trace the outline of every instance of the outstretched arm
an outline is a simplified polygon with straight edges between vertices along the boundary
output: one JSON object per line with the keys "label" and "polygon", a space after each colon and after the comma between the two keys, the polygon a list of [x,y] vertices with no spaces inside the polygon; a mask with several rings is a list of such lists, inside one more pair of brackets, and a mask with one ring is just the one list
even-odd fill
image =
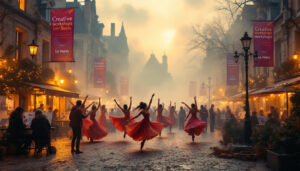
{"label": "outstretched arm", "polygon": [[98,106],[96,110],[97,112],[100,108],[101,104],[101,98],[99,98],[99,101]]}
{"label": "outstretched arm", "polygon": [[118,103],[115,98],[114,101],[118,107],[119,107],[122,112],[123,110],[123,109]]}
{"label": "outstretched arm", "polygon": [[169,110],[171,107],[172,102],[170,100]]}
{"label": "outstretched arm", "polygon": [[185,122],[189,116],[191,113],[192,112],[189,112],[185,119]]}
{"label": "outstretched arm", "polygon": [[148,111],[150,109],[152,102],[153,98],[155,94],[153,93],[148,106],[147,109]]}
{"label": "outstretched arm", "polygon": [[181,103],[183,104],[190,110],[192,109],[184,102]]}
{"label": "outstretched arm", "polygon": [[131,121],[139,117],[142,113],[140,111],[140,113],[131,119],[129,120]]}
{"label": "outstretched arm", "polygon": [[85,105],[86,101],[88,97],[88,95],[87,95],[84,100],[82,104],[83,105]]}
{"label": "outstretched arm", "polygon": [[86,110],[92,105],[95,103],[93,101],[92,103],[88,105],[85,109]]}
{"label": "outstretched arm", "polygon": [[159,107],[160,103],[160,99],[158,97],[158,102],[157,109]]}
{"label": "outstretched arm", "polygon": [[198,110],[197,102],[196,97],[195,95],[194,99],[196,108]]}
{"label": "outstretched arm", "polygon": [[132,105],[132,97],[130,97],[130,101],[129,110],[130,112]]}
{"label": "outstretched arm", "polygon": [[71,105],[74,106],[76,106],[71,102],[73,101],[68,100]]}

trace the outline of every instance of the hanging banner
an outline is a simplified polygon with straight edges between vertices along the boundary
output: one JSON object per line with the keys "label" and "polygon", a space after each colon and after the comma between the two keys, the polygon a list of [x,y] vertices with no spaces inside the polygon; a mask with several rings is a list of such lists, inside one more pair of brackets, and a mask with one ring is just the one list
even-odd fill
{"label": "hanging banner", "polygon": [[197,94],[197,85],[196,81],[190,81],[189,88],[189,96],[192,97],[196,96]]}
{"label": "hanging banner", "polygon": [[51,62],[74,62],[73,52],[74,30],[74,10],[73,8],[71,9],[52,9],[51,12]]}
{"label": "hanging banner", "polygon": [[97,88],[105,88],[106,80],[106,59],[104,58],[96,58],[94,61],[94,87]]}
{"label": "hanging banner", "polygon": [[129,81],[127,76],[122,76],[120,79],[120,95],[123,96],[128,96],[129,92],[128,94],[129,90],[128,92],[129,88]]}
{"label": "hanging banner", "polygon": [[227,54],[227,85],[238,85],[239,83],[239,64],[235,62],[234,58],[234,54]]}
{"label": "hanging banner", "polygon": [[272,67],[274,63],[273,56],[273,22],[269,21],[254,21],[253,24],[254,45],[254,51],[257,51],[258,53],[258,59],[254,61],[254,67]]}
{"label": "hanging banner", "polygon": [[207,95],[204,81],[200,86],[199,92],[199,96],[206,96]]}

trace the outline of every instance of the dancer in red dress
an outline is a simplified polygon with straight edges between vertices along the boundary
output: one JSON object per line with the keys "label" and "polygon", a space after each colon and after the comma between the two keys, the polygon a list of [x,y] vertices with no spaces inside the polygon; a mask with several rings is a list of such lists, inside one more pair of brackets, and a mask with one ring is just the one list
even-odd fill
{"label": "dancer in red dress", "polygon": [[[170,125],[170,121],[168,117],[164,116],[163,117],[164,105],[162,104],[160,104],[160,99],[158,99],[158,106],[156,110],[157,112],[156,122],[159,122],[163,124],[165,126],[163,127],[168,127]],[[160,137],[161,135],[161,131],[159,135]]]}
{"label": "dancer in red dress", "polygon": [[120,106],[116,100],[115,98],[114,101],[116,104],[120,109],[123,112],[124,116],[125,117],[121,117],[109,116],[109,117],[112,123],[116,129],[124,133],[123,137],[125,138],[127,133],[126,132],[126,125],[131,122],[136,122],[133,120],[130,121],[131,118],[133,118],[133,115],[130,115],[131,108],[132,104],[132,97],[130,97],[130,103],[129,108],[126,103],[125,105],[124,103],[123,108]]}
{"label": "dancer in red dress", "polygon": [[197,118],[197,112],[201,112],[198,109],[197,104],[196,97],[194,97],[195,103],[196,104],[192,104],[190,108],[186,103],[182,102],[189,110],[189,112],[185,120],[185,122],[190,115],[191,115],[191,117],[185,126],[184,129],[188,134],[192,136],[192,141],[194,142],[195,135],[198,136],[203,132],[204,128],[208,127],[207,126],[207,123],[202,121],[201,120]]}
{"label": "dancer in red dress", "polygon": [[176,102],[174,106],[171,106],[171,101],[170,103],[169,109],[169,113],[168,117],[170,122],[169,128],[169,132],[172,132],[172,127],[176,125],[177,121],[176,116],[177,115],[176,110]]}
{"label": "dancer in red dress", "polygon": [[139,109],[140,111],[138,115],[131,119],[132,121],[141,115],[143,115],[144,118],[141,121],[128,124],[126,127],[128,136],[132,137],[135,141],[142,141],[141,144],[140,150],[142,151],[144,145],[146,140],[149,140],[155,137],[160,133],[164,126],[162,123],[156,122],[151,122],[149,116],[150,118],[150,114],[149,111],[152,101],[154,94],[153,94],[149,103],[149,105],[143,102],[140,102],[139,106],[135,109]]}
{"label": "dancer in red dress", "polygon": [[97,108],[94,104],[92,107],[92,111],[88,114],[90,114],[90,119],[92,122],[92,123],[89,127],[87,131],[87,135],[86,135],[90,140],[90,142],[93,142],[93,140],[98,140],[104,137],[108,134],[106,130],[99,124],[95,118],[96,114],[100,107],[100,103],[101,99],[99,97],[99,103]]}
{"label": "dancer in red dress", "polygon": [[107,110],[105,105],[102,105],[102,107],[100,102],[101,109],[100,112],[99,120],[98,118],[98,122],[106,131],[107,123],[106,116]]}

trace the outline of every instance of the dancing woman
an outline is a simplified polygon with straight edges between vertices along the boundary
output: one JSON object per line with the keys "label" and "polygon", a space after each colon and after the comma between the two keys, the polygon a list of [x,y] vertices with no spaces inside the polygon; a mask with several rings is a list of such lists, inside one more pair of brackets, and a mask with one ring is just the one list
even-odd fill
{"label": "dancing woman", "polygon": [[169,109],[169,113],[168,117],[170,122],[169,128],[169,132],[172,132],[172,127],[175,126],[177,121],[176,116],[177,115],[176,110],[176,102],[174,106],[171,105],[171,101],[170,103]]}
{"label": "dancing woman", "polygon": [[[158,99],[158,103],[157,107],[158,106],[156,110],[157,112],[156,122],[162,123],[164,126],[164,127],[168,127],[170,125],[170,121],[168,117],[164,116],[163,117],[164,105],[162,104],[160,104],[160,99]],[[161,131],[159,135],[160,137],[161,135]]]}
{"label": "dancing woman", "polygon": [[184,128],[184,132],[185,131],[190,135],[192,136],[192,141],[194,142],[195,135],[198,136],[203,132],[204,128],[206,128],[207,124],[207,123],[200,120],[197,116],[197,112],[201,112],[198,110],[196,98],[195,96],[194,99],[195,103],[190,105],[192,106],[190,108],[186,103],[182,102],[189,110],[189,112],[185,120],[186,121],[191,114],[191,116],[189,120]]}
{"label": "dancing woman", "polygon": [[130,97],[130,103],[129,108],[126,103],[125,105],[124,103],[123,108],[120,106],[116,100],[115,98],[114,101],[116,104],[120,109],[124,115],[124,117],[120,117],[110,116],[109,117],[112,123],[116,129],[122,132],[124,132],[123,138],[125,138],[127,133],[126,132],[126,125],[131,122],[136,122],[133,120],[129,120],[134,117],[132,116],[134,115],[130,115],[131,108],[132,104],[132,97]]}
{"label": "dancing woman", "polygon": [[149,140],[157,136],[161,131],[164,125],[158,122],[151,122],[149,117],[150,117],[149,109],[150,109],[154,94],[153,94],[148,105],[146,103],[142,102],[140,102],[139,106],[135,109],[139,109],[140,111],[138,115],[131,119],[132,120],[136,119],[137,118],[141,115],[143,115],[144,118],[141,121],[128,124],[126,127],[127,132],[128,136],[132,137],[135,141],[142,141],[141,144],[140,150],[142,151],[146,140]]}
{"label": "dancing woman", "polygon": [[107,123],[106,116],[107,110],[105,105],[102,105],[102,107],[100,102],[101,109],[100,111],[100,115],[98,119],[98,123],[106,130]]}
{"label": "dancing woman", "polygon": [[97,108],[94,104],[92,107],[92,109],[90,113],[90,119],[92,122],[92,123],[89,127],[87,131],[87,136],[90,140],[90,142],[93,142],[93,140],[98,140],[104,137],[108,134],[106,130],[99,124],[95,118],[96,116],[96,114],[100,107],[100,103],[101,99],[99,97],[99,102]]}

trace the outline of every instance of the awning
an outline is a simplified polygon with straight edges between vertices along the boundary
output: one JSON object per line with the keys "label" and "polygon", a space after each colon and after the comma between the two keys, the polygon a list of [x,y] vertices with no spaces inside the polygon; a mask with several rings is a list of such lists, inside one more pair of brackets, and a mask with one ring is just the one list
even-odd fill
{"label": "awning", "polygon": [[282,87],[266,87],[250,93],[249,96],[259,95],[272,94],[277,94],[287,92],[294,92],[298,89],[294,87],[284,87],[280,86]]}
{"label": "awning", "polygon": [[37,88],[42,90],[46,93],[45,94],[49,95],[58,96],[74,98],[78,98],[79,97],[79,93],[78,95],[77,93],[66,90],[54,85],[46,84],[41,84],[29,83],[25,83],[28,85],[34,87],[32,88]]}
{"label": "awning", "polygon": [[[240,92],[242,93],[239,93],[229,97],[230,100],[237,100],[243,98],[245,98],[245,92]],[[251,94],[249,93],[256,91],[256,89],[252,89],[248,91],[249,95]]]}
{"label": "awning", "polygon": [[295,77],[290,79],[283,80],[272,85],[272,87],[283,86],[289,86],[297,84],[300,84],[300,76]]}

